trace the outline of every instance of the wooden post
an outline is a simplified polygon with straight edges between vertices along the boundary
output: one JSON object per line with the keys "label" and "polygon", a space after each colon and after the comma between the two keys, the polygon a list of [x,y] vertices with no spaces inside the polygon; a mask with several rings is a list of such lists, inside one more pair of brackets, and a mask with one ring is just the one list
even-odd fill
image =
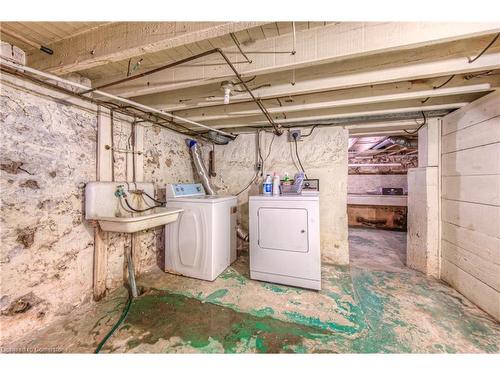
{"label": "wooden post", "polygon": [[95,226],[94,237],[94,261],[93,284],[93,292],[94,300],[97,301],[104,297],[106,293],[106,285],[107,263],[107,249],[104,232],[102,232],[98,224]]}
{"label": "wooden post", "polygon": [[143,232],[135,232],[137,233],[132,233],[131,244],[132,253],[132,257],[134,265],[134,269],[137,276],[140,273],[141,269],[141,263],[140,254],[141,248],[140,243],[141,245],[141,239],[143,235]]}
{"label": "wooden post", "polygon": [[[112,151],[109,147],[111,144],[111,123],[108,111],[98,107],[97,122],[98,126],[97,131],[96,181],[112,181]],[[93,275],[93,292],[94,300],[97,301],[104,297],[106,293],[107,257],[107,248],[105,235],[100,229],[96,222],[94,234],[94,252]]]}
{"label": "wooden post", "polygon": [[[135,153],[132,154],[133,160],[135,167],[135,182],[144,182],[143,162],[144,158],[143,154],[144,146],[144,127],[139,124],[135,124],[132,130],[134,133],[134,149]],[[141,241],[144,237],[144,232],[132,233],[132,257],[134,264],[136,275],[138,275],[141,271],[141,259],[140,255],[142,250],[141,245]]]}
{"label": "wooden post", "polygon": [[144,167],[143,169],[144,163],[144,125],[136,124],[134,129],[135,131],[134,135],[135,149],[134,147],[136,153],[133,155],[134,159],[135,167],[135,176],[136,182],[144,182]]}

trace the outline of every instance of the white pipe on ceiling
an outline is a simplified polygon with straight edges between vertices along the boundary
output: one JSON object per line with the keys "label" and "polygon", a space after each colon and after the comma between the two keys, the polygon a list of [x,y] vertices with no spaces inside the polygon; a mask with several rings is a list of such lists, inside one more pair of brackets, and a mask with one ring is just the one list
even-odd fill
{"label": "white pipe on ceiling", "polygon": [[[120,97],[98,90],[91,91],[97,94],[122,103],[130,105],[148,112],[155,113],[168,116],[178,120],[184,122],[206,129],[211,130],[228,137],[234,138],[234,135],[206,125],[201,124],[197,122],[160,110]],[[49,79],[78,88],[84,91],[92,90],[92,88],[42,71],[9,61],[2,57],[1,58],[0,64],[4,65],[22,72],[26,71],[35,75]]]}

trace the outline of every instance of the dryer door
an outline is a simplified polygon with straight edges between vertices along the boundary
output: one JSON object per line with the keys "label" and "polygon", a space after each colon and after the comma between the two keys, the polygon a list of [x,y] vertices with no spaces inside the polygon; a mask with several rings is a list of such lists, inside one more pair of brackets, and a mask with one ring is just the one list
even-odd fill
{"label": "dryer door", "polygon": [[258,209],[258,223],[259,237],[258,242],[261,248],[273,250],[279,250],[301,252],[308,252],[308,213],[306,209],[301,208],[262,207]]}
{"label": "dryer door", "polygon": [[283,277],[294,278],[318,282],[321,278],[320,241],[319,224],[319,201],[300,200],[298,198],[287,200],[283,199],[255,200],[250,200],[249,205],[250,251],[250,267],[251,275],[256,272],[267,275],[266,281],[272,281],[271,275],[279,276],[276,282],[286,283]]}

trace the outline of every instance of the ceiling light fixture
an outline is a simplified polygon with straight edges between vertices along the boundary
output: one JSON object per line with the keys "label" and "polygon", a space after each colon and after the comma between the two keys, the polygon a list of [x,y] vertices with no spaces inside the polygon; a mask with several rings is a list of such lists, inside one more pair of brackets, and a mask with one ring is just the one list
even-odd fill
{"label": "ceiling light fixture", "polygon": [[221,83],[221,89],[223,90],[224,94],[223,98],[223,102],[225,105],[229,104],[230,100],[231,93],[234,88],[234,86],[232,82],[228,81],[225,81]]}

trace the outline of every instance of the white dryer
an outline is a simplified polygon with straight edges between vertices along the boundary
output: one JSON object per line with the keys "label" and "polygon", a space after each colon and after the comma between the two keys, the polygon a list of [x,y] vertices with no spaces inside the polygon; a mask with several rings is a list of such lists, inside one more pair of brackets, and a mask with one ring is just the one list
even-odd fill
{"label": "white dryer", "polygon": [[317,290],[321,290],[321,263],[320,242],[319,193],[314,194],[291,196],[250,196],[249,201],[250,268],[250,277],[254,279]]}
{"label": "white dryer", "polygon": [[206,195],[204,188],[201,184],[170,184],[166,186],[167,208],[180,208],[184,210],[180,215],[178,220],[165,227],[165,271],[190,277],[212,281],[236,259],[236,224],[237,202],[235,196],[216,196]]}

